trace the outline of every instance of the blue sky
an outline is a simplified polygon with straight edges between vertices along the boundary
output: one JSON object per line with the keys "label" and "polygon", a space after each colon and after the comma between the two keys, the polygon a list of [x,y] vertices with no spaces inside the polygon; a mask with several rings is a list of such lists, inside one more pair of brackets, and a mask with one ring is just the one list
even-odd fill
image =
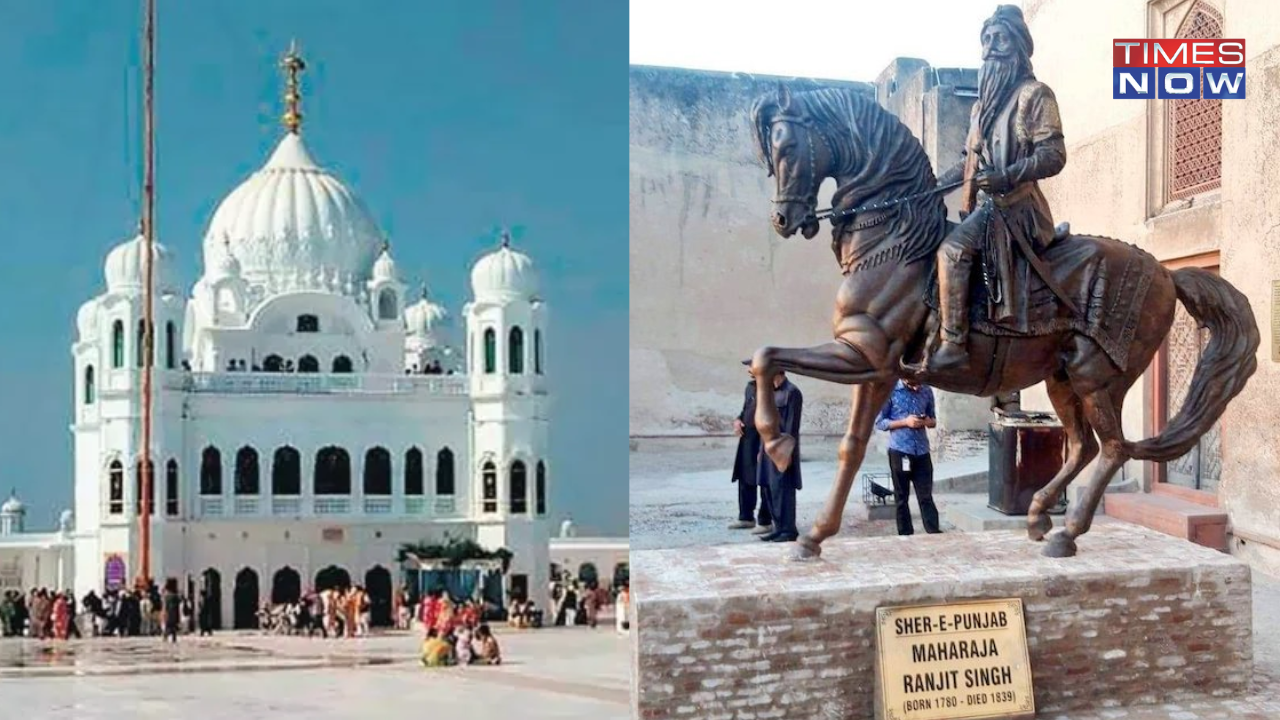
{"label": "blue sky", "polygon": [[[415,284],[425,275],[435,296],[456,315],[467,298],[469,265],[494,243],[485,237],[496,223],[525,226],[517,244],[538,263],[552,314],[548,371],[555,383],[553,511],[602,532],[626,533],[628,488],[627,393],[627,5],[622,2],[483,0],[437,2],[318,0],[158,0],[157,121],[158,240],[174,251],[186,286],[198,278],[202,236],[217,202],[264,161],[281,134],[279,58],[295,37],[309,66],[304,76],[304,136],[316,160],[334,170],[363,199],[388,234],[402,274]],[[0,494],[15,486],[29,506],[28,524],[48,528],[72,497],[71,347],[77,306],[103,290],[102,261],[108,249],[135,233],[140,204],[140,0],[0,1],[0,240],[5,255],[0,270]]]}

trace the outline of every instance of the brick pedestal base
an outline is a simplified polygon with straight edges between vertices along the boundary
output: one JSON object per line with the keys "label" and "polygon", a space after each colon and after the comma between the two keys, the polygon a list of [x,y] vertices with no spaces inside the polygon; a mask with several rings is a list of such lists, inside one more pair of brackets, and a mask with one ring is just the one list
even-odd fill
{"label": "brick pedestal base", "polygon": [[901,538],[831,539],[818,563],[786,562],[787,545],[757,543],[705,548],[632,552],[634,626],[633,715],[642,720],[871,719],[875,712],[875,608],[884,605],[910,605],[968,599],[1020,597],[1024,600],[1037,709],[1045,713],[1169,702],[1242,693],[1252,673],[1250,568],[1232,557],[1152,531],[1118,523],[1099,524],[1079,542],[1079,556],[1061,561],[1040,556],[1041,547],[1018,532],[958,533]]}

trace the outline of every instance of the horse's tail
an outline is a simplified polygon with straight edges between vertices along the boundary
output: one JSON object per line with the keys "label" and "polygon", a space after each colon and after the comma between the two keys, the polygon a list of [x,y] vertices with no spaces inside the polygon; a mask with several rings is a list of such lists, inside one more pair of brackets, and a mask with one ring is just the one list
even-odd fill
{"label": "horse's tail", "polygon": [[1188,392],[1182,406],[1159,435],[1139,442],[1124,442],[1123,449],[1131,458],[1161,462],[1175,459],[1188,452],[1222,415],[1229,401],[1241,391],[1257,366],[1256,352],[1260,344],[1260,334],[1248,299],[1234,287],[1216,275],[1198,268],[1186,268],[1172,272],[1177,296],[1191,316],[1210,332],[1210,339],[1195,369]]}

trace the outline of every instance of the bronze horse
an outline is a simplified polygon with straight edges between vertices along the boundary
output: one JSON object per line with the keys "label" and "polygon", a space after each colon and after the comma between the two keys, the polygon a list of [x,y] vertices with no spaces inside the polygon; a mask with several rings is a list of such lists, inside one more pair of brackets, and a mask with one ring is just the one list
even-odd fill
{"label": "bronze horse", "polygon": [[[1052,244],[1045,258],[1060,286],[1087,305],[1083,318],[1062,310],[1065,304],[1040,292],[1040,319],[1024,332],[1010,333],[976,322],[969,338],[970,366],[959,373],[921,375],[908,369],[937,331],[937,313],[930,305],[936,251],[951,226],[928,157],[910,130],[873,100],[848,89],[821,89],[792,95],[782,86],[776,95],[758,99],[751,112],[760,158],[776,181],[772,227],[785,239],[800,231],[808,239],[818,233],[817,193],[826,177],[838,182],[832,208],[858,210],[834,225],[832,246],[845,274],[835,300],[834,341],[808,348],[763,347],[749,361],[758,386],[756,422],[769,456],[781,470],[792,462],[795,438],[780,433],[771,382],[763,381],[780,370],[853,386],[851,417],[840,446],[836,482],[810,532],[798,539],[793,559],[817,558],[821,542],[837,533],[856,472],[863,460],[874,420],[898,377],[914,375],[927,384],[947,391],[986,396],[1023,389],[1043,381],[1068,439],[1064,466],[1035,497],[1027,518],[1030,539],[1043,540],[1053,526],[1046,509],[1089,462],[1102,455],[1084,495],[1071,509],[1063,530],[1051,535],[1043,553],[1054,558],[1075,555],[1077,538],[1087,532],[1109,481],[1126,460],[1169,461],[1186,453],[1219,417],[1255,370],[1260,336],[1248,300],[1225,280],[1200,269],[1167,270],[1140,248],[1108,238],[1072,235]],[[1182,407],[1158,436],[1134,443],[1123,438],[1119,414],[1126,393],[1147,367],[1172,326],[1176,300],[1211,334]]]}

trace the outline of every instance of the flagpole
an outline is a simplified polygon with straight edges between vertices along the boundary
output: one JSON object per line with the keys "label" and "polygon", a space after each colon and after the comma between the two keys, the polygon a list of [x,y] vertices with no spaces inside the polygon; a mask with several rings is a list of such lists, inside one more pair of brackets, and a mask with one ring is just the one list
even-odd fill
{"label": "flagpole", "polygon": [[152,460],[152,426],[154,343],[154,266],[155,262],[154,195],[154,108],[153,104],[155,51],[155,0],[145,0],[146,13],[143,48],[144,52],[144,114],[144,162],[142,228],[145,244],[144,326],[141,352],[143,353],[141,450],[139,454],[140,498],[140,532],[141,542],[140,581],[147,584],[151,579],[151,524],[154,464]]}

